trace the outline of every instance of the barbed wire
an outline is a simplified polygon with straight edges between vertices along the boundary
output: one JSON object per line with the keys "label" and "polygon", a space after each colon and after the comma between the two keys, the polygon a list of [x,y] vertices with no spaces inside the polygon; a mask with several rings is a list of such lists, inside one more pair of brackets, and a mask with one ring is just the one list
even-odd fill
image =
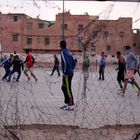
{"label": "barbed wire", "polygon": [[[39,79],[37,83],[33,81],[29,82],[26,81],[26,77],[22,74],[21,78],[19,82],[12,81],[10,84],[5,81],[0,81],[0,115],[1,113],[0,122],[0,137],[10,139],[24,140],[29,137],[38,132],[31,132],[31,130],[26,132],[26,137],[23,131],[22,126],[27,124],[29,128],[31,124],[40,124],[63,125],[78,126],[83,129],[79,130],[75,129],[70,133],[66,133],[67,139],[74,139],[78,140],[82,139],[107,139],[109,140],[116,139],[117,136],[124,140],[125,134],[121,133],[123,126],[118,129],[111,129],[108,127],[105,128],[106,125],[126,125],[126,129],[128,129],[127,125],[130,125],[131,129],[131,133],[127,133],[127,139],[131,139],[136,140],[139,138],[139,129],[135,125],[139,123],[140,118],[139,113],[139,99],[135,97],[136,89],[129,85],[126,96],[123,98],[116,94],[118,91],[118,86],[116,78],[115,65],[107,65],[105,72],[105,81],[98,81],[98,64],[96,63],[97,57],[90,57],[92,64],[89,69],[88,73],[89,77],[85,77],[81,64],[83,61],[83,52],[75,57],[78,57],[79,68],[76,69],[73,81],[73,90],[75,102],[75,110],[70,112],[64,111],[59,109],[63,102],[63,97],[61,89],[61,77],[53,76],[55,77],[50,77],[51,69],[53,67],[49,66],[46,70],[47,65],[45,68],[40,67],[34,70]],[[87,32],[89,36],[85,39],[83,35],[83,38],[86,43],[85,45],[86,47],[88,43],[93,41],[92,36],[90,39],[91,33],[88,29],[96,23],[92,21],[92,22],[85,26],[83,30],[79,32],[74,36],[70,36],[66,39],[73,39],[76,43],[79,35],[83,34],[83,32]],[[53,55],[45,55],[35,54],[37,61],[38,59],[37,63],[42,62],[48,62],[53,63]],[[116,3],[109,5],[105,11],[105,18],[108,19]],[[55,130],[50,136],[46,130],[42,135],[47,139],[56,139]],[[93,27],[98,30],[96,37],[106,29],[109,22],[106,25],[99,26]],[[121,24],[123,24],[126,29],[129,27],[126,22]],[[1,67],[0,74],[1,78],[4,72]],[[113,36],[111,36],[111,40],[112,44],[115,41]],[[136,78],[140,83],[140,78],[136,74]],[[63,132],[67,132],[67,128],[63,127]],[[52,36],[51,38],[54,42],[56,36]],[[11,126],[16,126],[16,130],[9,127]],[[93,45],[98,41],[98,37],[94,41]],[[138,18],[134,23],[138,22],[140,20]],[[25,55],[20,54],[24,59]],[[89,55],[93,54],[90,50]],[[124,45],[122,40],[120,44]],[[33,4],[37,5],[34,0]],[[105,45],[106,43],[106,39],[104,39]],[[106,131],[103,130],[103,126],[104,127]],[[22,4],[17,7],[19,7],[24,4]],[[132,129],[131,124],[133,127]]]}

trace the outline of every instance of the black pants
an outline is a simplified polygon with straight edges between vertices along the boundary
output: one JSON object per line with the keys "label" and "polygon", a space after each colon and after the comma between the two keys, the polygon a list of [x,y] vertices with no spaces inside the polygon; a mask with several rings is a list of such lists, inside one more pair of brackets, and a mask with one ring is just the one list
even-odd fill
{"label": "black pants", "polygon": [[99,69],[99,81],[100,79],[104,80],[104,73],[105,67],[104,66],[100,66]]}
{"label": "black pants", "polygon": [[71,84],[73,76],[73,75],[69,76],[63,76],[62,83],[62,87],[61,88],[63,92],[64,96],[64,103],[70,105],[70,106],[74,105],[73,96],[71,88]]}
{"label": "black pants", "polygon": [[16,71],[18,74],[16,81],[18,81],[21,75],[21,70],[17,70],[13,69],[10,73],[8,79],[8,81],[10,81],[12,76]]}
{"label": "black pants", "polygon": [[124,82],[124,70],[120,70],[118,71],[117,80],[121,88],[123,88],[121,82]]}
{"label": "black pants", "polygon": [[51,76],[52,74],[53,76],[54,71],[57,70],[58,76],[60,76],[59,67],[58,66],[54,66],[52,72]]}
{"label": "black pants", "polygon": [[3,80],[7,78],[9,75],[11,71],[9,68],[5,68],[5,74],[2,78]]}

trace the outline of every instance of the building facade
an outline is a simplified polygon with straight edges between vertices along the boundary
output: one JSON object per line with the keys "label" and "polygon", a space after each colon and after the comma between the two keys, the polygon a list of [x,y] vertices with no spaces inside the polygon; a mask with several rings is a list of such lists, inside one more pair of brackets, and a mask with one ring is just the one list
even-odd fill
{"label": "building facade", "polygon": [[133,30],[134,36],[134,45],[133,43],[134,52],[139,55],[140,53],[140,29],[135,29]]}
{"label": "building facade", "polygon": [[[31,47],[34,52],[47,52],[60,51],[59,43],[62,38],[64,31],[64,36],[68,43],[68,48],[72,51],[77,52],[85,50],[91,53],[96,54],[100,54],[102,50],[108,55],[115,55],[115,52],[119,50],[124,52],[124,46],[127,45],[133,46],[134,42],[132,27],[132,18],[120,18],[117,20],[100,20],[98,16],[89,16],[88,14],[82,15],[72,15],[68,12],[64,13],[65,14],[59,13],[56,17],[55,22],[52,22],[30,17],[24,14],[4,14],[0,13],[0,38],[1,48],[2,52],[12,52],[15,50],[18,52],[22,52],[26,49]],[[63,20],[64,15],[64,22]]]}

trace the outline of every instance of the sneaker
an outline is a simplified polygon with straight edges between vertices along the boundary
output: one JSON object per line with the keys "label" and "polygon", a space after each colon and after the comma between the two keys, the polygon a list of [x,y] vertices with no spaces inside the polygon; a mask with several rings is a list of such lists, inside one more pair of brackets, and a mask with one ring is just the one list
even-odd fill
{"label": "sneaker", "polygon": [[67,107],[67,105],[63,105],[65,106],[60,107],[60,109],[63,109]]}
{"label": "sneaker", "polygon": [[124,94],[122,90],[121,91],[117,93],[119,95],[123,97],[124,97],[125,94]]}
{"label": "sneaker", "polygon": [[64,110],[70,111],[74,111],[74,108],[73,108],[69,106],[69,107]]}
{"label": "sneaker", "polygon": [[69,109],[72,111],[74,111],[74,105],[70,106],[69,105]]}
{"label": "sneaker", "polygon": [[63,110],[70,111],[74,111],[74,107],[73,109],[71,106],[67,106],[63,108]]}

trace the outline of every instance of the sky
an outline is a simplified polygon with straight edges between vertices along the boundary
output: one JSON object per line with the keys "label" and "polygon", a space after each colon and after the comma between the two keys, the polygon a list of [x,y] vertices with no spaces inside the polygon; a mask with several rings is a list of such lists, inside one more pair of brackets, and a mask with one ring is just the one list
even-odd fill
{"label": "sky", "polygon": [[[140,28],[140,1],[139,3],[135,2],[109,2],[81,1],[64,1],[65,11],[70,11],[71,14],[76,15],[82,15],[86,13],[90,14],[88,15],[93,15],[97,16],[97,14],[100,18],[101,19],[117,19],[120,17],[132,17],[133,19],[133,28]],[[63,10],[63,2],[61,1],[57,1],[37,0],[0,0],[0,11],[3,13],[24,13],[34,18],[37,17],[42,18],[40,19],[51,21],[55,21],[55,18],[56,14],[61,13]]]}

